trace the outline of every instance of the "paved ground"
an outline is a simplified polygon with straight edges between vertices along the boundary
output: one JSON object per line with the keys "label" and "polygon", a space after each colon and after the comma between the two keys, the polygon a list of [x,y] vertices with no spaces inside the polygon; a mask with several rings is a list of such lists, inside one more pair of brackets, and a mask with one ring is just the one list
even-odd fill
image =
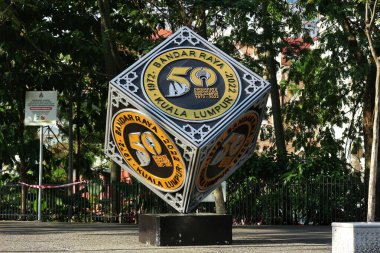
{"label": "paved ground", "polygon": [[147,245],[138,242],[138,227],[133,225],[101,223],[56,223],[34,222],[0,221],[0,252],[116,252],[139,252],[143,253],[148,252],[158,253],[175,252],[182,252],[211,253],[215,252],[226,253],[243,253],[248,252],[252,253],[303,252],[311,252],[316,253],[331,252],[331,226],[325,226],[316,227],[308,226],[242,226],[233,228],[233,244],[226,246],[159,247]]}

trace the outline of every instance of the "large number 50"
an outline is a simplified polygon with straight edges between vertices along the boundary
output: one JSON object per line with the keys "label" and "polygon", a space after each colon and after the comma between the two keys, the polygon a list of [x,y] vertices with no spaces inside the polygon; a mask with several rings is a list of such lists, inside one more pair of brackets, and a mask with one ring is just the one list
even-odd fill
{"label": "large number 50", "polygon": [[186,85],[188,90],[190,88],[190,84],[188,80],[185,77],[190,69],[192,68],[190,67],[174,67],[168,75],[167,78],[167,80],[174,81],[178,83]]}
{"label": "large number 50", "polygon": [[[215,73],[212,69],[205,67],[198,67],[194,69],[193,69],[190,74],[190,78],[194,85],[202,87],[203,83],[204,82],[205,82],[207,86],[210,86],[214,84],[217,78],[216,74]],[[187,86],[187,89],[191,88],[190,87],[190,83],[186,77],[188,73],[192,68],[193,67],[173,67],[173,68],[167,77],[167,80],[176,82]],[[199,75],[197,75],[203,72],[205,75],[203,78]],[[203,80],[204,77],[204,81]]]}
{"label": "large number 50", "polygon": [[136,154],[139,160],[140,164],[140,166],[146,166],[150,164],[151,159],[150,155],[160,155],[162,151],[161,145],[160,144],[152,133],[148,131],[147,131],[143,133],[137,132],[131,133],[128,135],[131,148],[136,150]]}
{"label": "large number 50", "polygon": [[225,157],[231,157],[235,155],[241,148],[244,144],[245,135],[240,134],[236,133],[232,133],[223,143],[222,145],[222,149],[218,152],[210,164],[211,165],[216,165],[220,163]]}

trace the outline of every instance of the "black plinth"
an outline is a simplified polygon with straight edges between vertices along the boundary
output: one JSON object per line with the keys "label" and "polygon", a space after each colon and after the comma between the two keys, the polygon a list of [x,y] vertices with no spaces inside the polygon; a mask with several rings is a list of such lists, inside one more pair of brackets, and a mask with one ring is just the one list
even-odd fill
{"label": "black plinth", "polygon": [[232,215],[204,214],[143,214],[139,216],[139,240],[141,243],[159,246],[174,246],[197,245],[224,245],[231,244],[232,240]]}

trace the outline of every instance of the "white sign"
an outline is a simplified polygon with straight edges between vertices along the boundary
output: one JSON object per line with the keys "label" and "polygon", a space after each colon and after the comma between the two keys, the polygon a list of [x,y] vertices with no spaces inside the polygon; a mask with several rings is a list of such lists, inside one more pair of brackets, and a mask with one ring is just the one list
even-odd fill
{"label": "white sign", "polygon": [[41,126],[52,125],[56,124],[57,110],[57,91],[27,91],[25,101],[25,115],[24,124],[31,126]]}

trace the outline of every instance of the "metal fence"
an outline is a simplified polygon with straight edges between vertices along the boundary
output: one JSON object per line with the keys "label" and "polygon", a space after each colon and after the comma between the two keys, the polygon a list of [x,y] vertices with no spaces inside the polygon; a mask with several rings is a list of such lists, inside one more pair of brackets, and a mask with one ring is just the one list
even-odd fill
{"label": "metal fence", "polygon": [[342,222],[365,221],[366,217],[366,208],[367,188],[360,178],[350,177],[342,179],[335,179],[323,177],[317,180],[311,180],[306,182],[285,184],[277,183],[252,182],[250,179],[238,180],[236,184],[229,184],[228,191],[228,209],[234,216],[236,223],[241,224],[318,224],[331,224],[331,222]]}
{"label": "metal fence", "polygon": [[[137,213],[150,212],[171,212],[168,205],[157,197],[148,189],[140,183],[130,184],[121,183],[113,186],[105,181],[90,181],[84,184],[76,185],[69,188],[60,188],[42,189],[41,212],[42,220],[53,221],[70,221],[68,220],[87,222],[95,221],[136,223]],[[26,187],[25,206],[25,211],[22,213],[22,188],[24,186],[17,184],[0,185],[0,219],[7,220],[37,220],[37,205],[38,189],[30,188]],[[116,193],[117,205],[116,210],[112,206],[114,203],[112,193]]]}
{"label": "metal fence", "polygon": [[[233,215],[235,224],[329,224],[334,221],[364,221],[366,212],[366,185],[358,178],[332,179],[328,177],[301,183],[284,184],[269,182],[260,182],[247,178],[242,180],[234,177],[227,182],[227,200],[226,205],[228,212]],[[42,189],[42,220],[51,221],[66,221],[71,220],[83,222],[101,221],[108,222],[137,223],[138,213],[168,213],[176,211],[140,183],[128,184],[122,183],[113,186],[103,181],[97,180],[67,188]],[[26,188],[25,203],[25,212],[21,213],[21,185],[15,184],[13,185],[0,185],[0,219],[7,220],[14,220],[18,219],[37,220],[37,201],[38,189]],[[196,212],[215,212],[215,203],[201,203],[197,208]],[[71,198],[69,191],[72,191]]]}

